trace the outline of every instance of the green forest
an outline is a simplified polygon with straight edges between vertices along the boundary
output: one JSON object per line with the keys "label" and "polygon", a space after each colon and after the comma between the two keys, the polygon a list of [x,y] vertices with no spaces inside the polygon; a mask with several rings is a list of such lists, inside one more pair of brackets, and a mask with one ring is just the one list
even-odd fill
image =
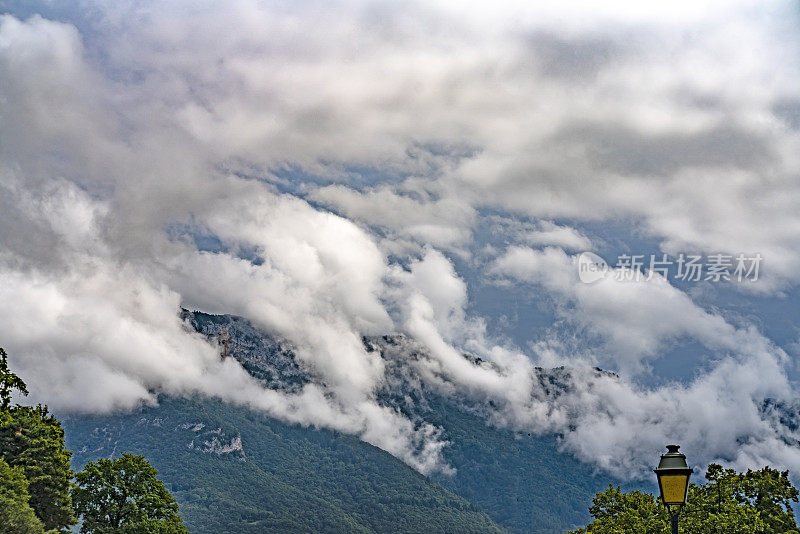
{"label": "green forest", "polygon": [[[121,449],[148,456],[181,505],[181,511],[191,531],[196,534],[210,533],[313,532],[334,533],[503,532],[494,522],[475,505],[430,480],[386,452],[349,435],[286,424],[243,407],[232,406],[218,400],[203,398],[186,399],[164,398],[158,407],[144,408],[128,415],[65,417],[64,421],[75,452],[73,464],[78,466]],[[214,443],[231,444],[241,441],[242,448],[214,447]]]}

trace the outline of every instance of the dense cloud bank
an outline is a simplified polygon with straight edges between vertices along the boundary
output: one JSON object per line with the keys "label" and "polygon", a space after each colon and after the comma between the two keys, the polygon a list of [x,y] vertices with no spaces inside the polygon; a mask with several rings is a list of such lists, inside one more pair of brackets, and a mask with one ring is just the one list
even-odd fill
{"label": "dense cloud bank", "polygon": [[[362,336],[401,331],[424,347],[426,356],[412,363],[420,379],[458,398],[485,404],[488,422],[525,431],[562,433],[565,449],[621,476],[641,473],[666,442],[679,441],[700,463],[719,459],[742,468],[767,462],[800,471],[797,436],[763,411],[764,399],[793,399],[789,356],[754,325],[702,306],[687,292],[658,275],[642,281],[606,279],[590,285],[578,281],[575,253],[598,246],[580,224],[623,220],[670,255],[685,252],[764,255],[762,279],[737,291],[776,296],[796,288],[800,261],[800,73],[796,7],[791,2],[609,7],[577,2],[557,8],[493,2],[491,9],[444,3],[266,3],[241,0],[221,6],[203,2],[78,2],[64,6],[0,3],[10,14],[0,16],[0,302],[0,341],[40,402],[73,411],[114,411],[154,402],[159,393],[214,395],[292,421],[354,433],[427,472],[444,469],[439,431],[379,404],[375,395],[386,379],[384,358],[363,346]],[[240,315],[295,346],[299,363],[316,379],[297,393],[266,390],[179,320],[179,307]],[[477,283],[514,287],[552,300],[560,326],[523,347],[487,334],[486,319],[470,308],[470,286],[455,266],[460,263],[481,274]],[[645,387],[635,381],[677,339],[700,345],[707,357],[690,380]],[[536,379],[535,365],[574,367],[571,393],[552,398]],[[475,229],[489,221],[501,238],[487,244]],[[590,370],[596,363],[620,373],[618,377]],[[485,363],[462,358],[463,350],[479,356]]]}

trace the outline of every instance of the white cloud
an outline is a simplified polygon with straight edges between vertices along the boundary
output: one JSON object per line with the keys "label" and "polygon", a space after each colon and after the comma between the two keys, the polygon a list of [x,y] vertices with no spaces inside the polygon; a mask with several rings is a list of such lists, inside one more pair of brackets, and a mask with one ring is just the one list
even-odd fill
{"label": "white cloud", "polygon": [[[754,289],[770,293],[796,284],[800,245],[797,118],[798,58],[784,17],[791,4],[628,6],[578,2],[561,5],[378,4],[354,2],[331,7],[299,2],[282,8],[239,0],[220,8],[208,3],[92,2],[83,35],[71,24],[2,16],[0,30],[0,293],[16,307],[1,311],[0,339],[27,380],[55,407],[109,410],[152,401],[155,393],[201,391],[253,406],[292,421],[327,426],[359,435],[425,471],[441,468],[438,430],[412,423],[374,401],[384,376],[383,361],[361,345],[361,334],[401,329],[428,348],[431,356],[416,364],[425,379],[446,391],[497,406],[492,422],[540,431],[565,431],[566,448],[611,470],[640,466],[646,454],[678,435],[705,459],[726,458],[742,466],[773,459],[795,467],[797,458],[755,408],[760,397],[792,395],[783,371],[785,356],[757,331],[731,325],[659,278],[640,284],[578,285],[567,250],[591,249],[592,242],[575,227],[545,221],[627,220],[670,252],[762,253],[765,280]],[[673,339],[690,337],[719,359],[689,383],[641,391],[623,380],[575,370],[576,394],[555,400],[541,392],[527,357],[488,340],[482,319],[469,314],[468,288],[441,249],[469,259],[479,223],[494,210],[536,221],[510,237],[515,243],[545,248],[512,247],[493,263],[495,272],[517,283],[534,282],[575,311],[573,322],[605,344],[591,355],[635,374]],[[175,312],[180,304],[244,315],[296,345],[303,364],[321,380],[294,397],[263,390],[180,323]],[[226,248],[220,252],[199,251],[191,240],[171,241],[166,229],[186,224],[214,235]],[[551,361],[584,362],[579,356],[546,339],[537,349]],[[333,216],[290,194],[278,194],[270,182],[339,212]],[[280,175],[286,169],[318,177],[302,185]],[[460,356],[464,348],[491,362],[475,365]]]}
{"label": "white cloud", "polygon": [[413,239],[422,244],[428,244],[441,248],[463,253],[463,248],[469,244],[472,238],[472,227],[476,219],[475,210],[468,204],[457,198],[431,199],[429,194],[423,190],[413,191],[422,199],[416,199],[409,195],[402,195],[385,186],[364,192],[359,192],[340,185],[332,185],[311,192],[310,198],[338,211],[349,218],[390,230],[396,237]]}
{"label": "white cloud", "polygon": [[546,245],[555,246],[575,251],[589,250],[593,249],[592,242],[580,232],[573,228],[566,226],[560,226],[547,221],[541,221],[537,226],[537,228],[526,233],[523,238],[528,243],[534,245]]}

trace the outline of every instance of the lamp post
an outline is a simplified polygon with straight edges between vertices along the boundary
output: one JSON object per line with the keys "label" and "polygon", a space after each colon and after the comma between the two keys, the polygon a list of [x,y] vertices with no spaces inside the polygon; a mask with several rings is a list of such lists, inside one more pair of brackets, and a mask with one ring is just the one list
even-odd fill
{"label": "lamp post", "polygon": [[686,504],[688,493],[689,478],[694,471],[687,466],[685,455],[679,452],[679,445],[667,445],[668,452],[661,457],[658,467],[654,471],[657,475],[662,502],[666,505],[670,516],[672,534],[678,534],[678,521],[681,508]]}

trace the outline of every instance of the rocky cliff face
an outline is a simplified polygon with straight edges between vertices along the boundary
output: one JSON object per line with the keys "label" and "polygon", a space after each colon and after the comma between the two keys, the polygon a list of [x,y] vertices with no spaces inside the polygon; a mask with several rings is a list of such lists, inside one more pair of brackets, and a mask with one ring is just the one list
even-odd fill
{"label": "rocky cliff face", "polygon": [[212,341],[221,344],[221,355],[227,344],[227,356],[235,358],[249,373],[260,380],[270,389],[294,391],[299,389],[311,379],[298,365],[293,350],[289,344],[259,331],[243,318],[226,315],[213,315],[183,310],[182,317],[190,326],[207,337]]}
{"label": "rocky cliff face", "polygon": [[156,429],[158,434],[170,433],[170,441],[176,440],[185,444],[186,448],[204,453],[220,455],[229,455],[245,461],[246,455],[240,435],[234,431],[226,430],[219,426],[213,428],[214,421],[203,422],[202,420],[180,421],[169,415],[159,417],[141,417],[133,423],[127,419],[112,420],[109,424],[92,428],[84,440],[82,446],[75,451],[76,454],[103,457],[113,457],[124,451],[119,450],[120,443],[125,441],[127,435],[133,433],[150,432]]}
{"label": "rocky cliff face", "polygon": [[[271,389],[295,391],[314,379],[297,362],[291,345],[256,328],[243,318],[227,315],[214,315],[183,310],[182,317],[192,328],[208,337],[210,341],[220,343],[220,352],[236,359],[250,374],[263,382],[265,386]],[[427,357],[427,349],[417,342],[402,334],[388,334],[379,336],[366,336],[362,338],[365,347],[368,351],[380,353],[386,364],[386,381],[378,396],[381,401],[410,415],[425,408],[427,395],[439,394],[443,391],[433,391],[422,379],[416,364]],[[535,369],[541,395],[548,398],[555,398],[570,391],[575,381],[574,370],[562,367],[548,369],[540,368]],[[463,354],[464,358],[475,364],[486,366],[493,365],[471,354]],[[614,376],[613,374],[596,368],[593,373]],[[465,402],[464,407],[468,409],[480,409]]]}

